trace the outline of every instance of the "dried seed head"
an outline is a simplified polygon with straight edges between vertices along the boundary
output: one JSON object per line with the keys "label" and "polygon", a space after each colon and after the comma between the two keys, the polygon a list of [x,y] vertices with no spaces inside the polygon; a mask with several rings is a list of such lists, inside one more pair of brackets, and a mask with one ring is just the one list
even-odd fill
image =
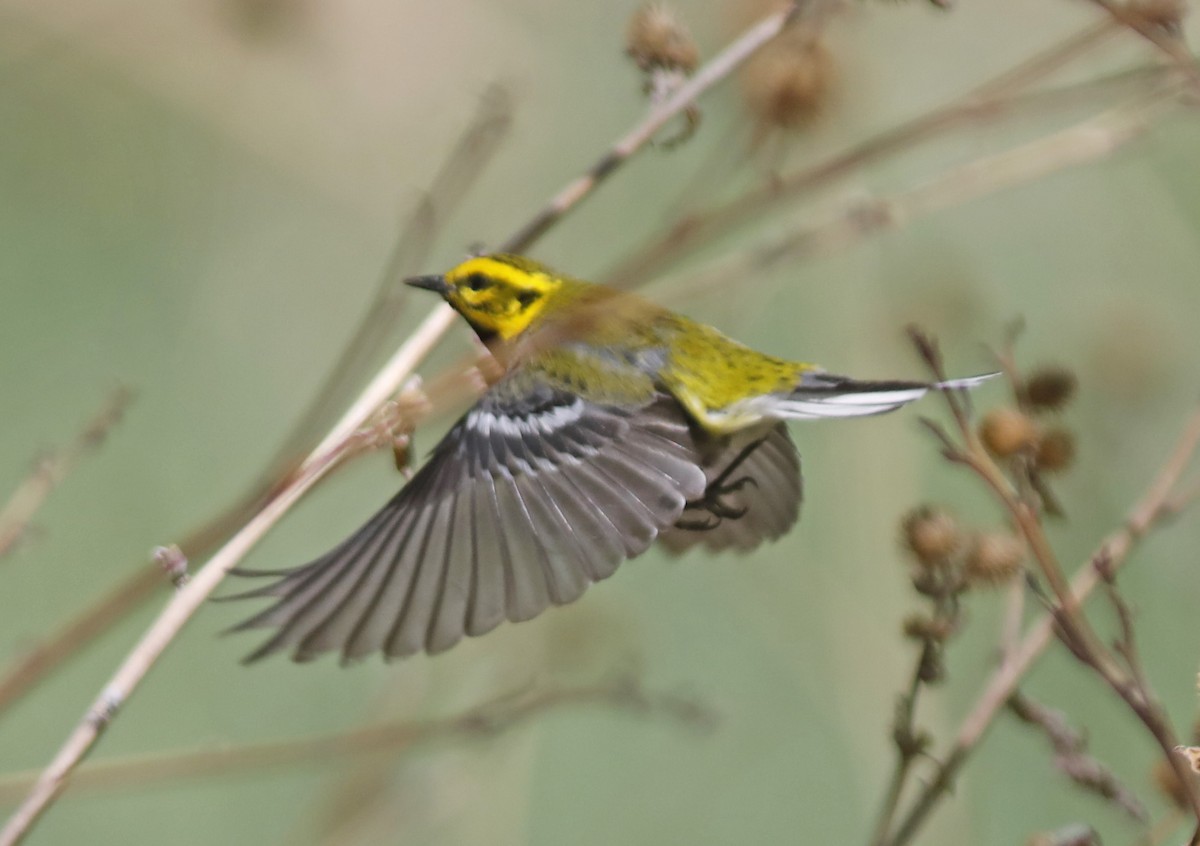
{"label": "dried seed head", "polygon": [[1047,472],[1060,472],[1069,468],[1074,462],[1076,451],[1075,437],[1071,431],[1063,428],[1054,428],[1043,433],[1038,442],[1035,455],[1035,463],[1038,469]]}
{"label": "dried seed head", "polygon": [[658,69],[676,70],[691,74],[698,62],[698,49],[689,31],[668,7],[660,3],[649,3],[636,10],[630,19],[626,35],[626,52],[643,72]]}
{"label": "dried seed head", "polygon": [[1151,779],[1160,793],[1178,808],[1185,811],[1190,807],[1190,801],[1186,786],[1181,783],[1178,776],[1169,761],[1164,758],[1159,758],[1154,763],[1151,770]]}
{"label": "dried seed head", "polygon": [[1072,399],[1077,389],[1077,378],[1071,370],[1060,366],[1047,366],[1035,370],[1025,381],[1024,391],[1027,402],[1036,410],[1059,410]]}
{"label": "dried seed head", "polygon": [[931,641],[941,643],[949,639],[954,633],[956,627],[952,621],[943,617],[930,617],[920,614],[914,614],[905,619],[903,626],[903,633],[907,638],[921,642]]}
{"label": "dried seed head", "polygon": [[787,32],[763,49],[747,65],[741,77],[744,95],[751,111],[764,128],[792,128],[806,126],[818,115],[828,100],[836,75],[835,62],[832,54],[822,41],[804,29],[796,28]]}
{"label": "dried seed head", "polygon": [[1002,585],[1017,576],[1022,570],[1026,555],[1025,542],[1008,531],[979,532],[974,538],[967,556],[964,573],[967,580],[972,586],[988,587]]}
{"label": "dried seed head", "polygon": [[990,411],[985,415],[979,426],[979,436],[987,450],[993,455],[1000,458],[1009,457],[1032,449],[1037,444],[1038,432],[1036,424],[1027,416],[1016,408],[1002,407]]}
{"label": "dried seed head", "polygon": [[921,565],[927,567],[942,566],[962,545],[963,533],[954,517],[944,510],[923,504],[909,513],[902,520],[902,539],[904,545]]}

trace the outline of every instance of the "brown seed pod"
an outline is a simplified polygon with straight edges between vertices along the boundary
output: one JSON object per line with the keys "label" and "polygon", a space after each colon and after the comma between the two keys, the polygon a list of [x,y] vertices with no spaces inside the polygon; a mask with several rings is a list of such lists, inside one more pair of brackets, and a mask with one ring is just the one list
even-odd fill
{"label": "brown seed pod", "polygon": [[626,52],[642,71],[648,72],[656,69],[677,70],[687,74],[691,73],[698,64],[699,52],[689,30],[666,5],[659,3],[649,3],[638,8],[629,20],[626,36]]}
{"label": "brown seed pod", "polygon": [[1021,573],[1026,556],[1026,546],[1023,540],[1007,531],[978,532],[973,539],[965,562],[964,575],[971,586],[992,587],[1006,583]]}
{"label": "brown seed pod", "polygon": [[1055,428],[1044,432],[1038,440],[1035,456],[1035,464],[1039,470],[1050,473],[1061,472],[1067,469],[1073,464],[1076,453],[1075,435],[1065,428]]}
{"label": "brown seed pod", "polygon": [[1002,407],[989,411],[983,418],[979,426],[979,436],[987,450],[996,457],[1005,458],[1030,450],[1036,445],[1038,438],[1038,430],[1036,424],[1026,415],[1017,409],[1009,407]]}
{"label": "brown seed pod", "polygon": [[927,567],[943,565],[962,546],[963,532],[954,517],[946,511],[929,505],[922,505],[908,513],[902,520],[902,542],[920,564]]}
{"label": "brown seed pod", "polygon": [[1060,409],[1072,399],[1077,390],[1077,378],[1071,370],[1060,366],[1051,365],[1036,369],[1026,378],[1024,387],[1025,399],[1032,408],[1039,411],[1052,411]]}
{"label": "brown seed pod", "polygon": [[744,95],[749,108],[761,125],[766,128],[793,128],[805,126],[817,117],[828,100],[836,77],[836,67],[833,55],[822,41],[804,29],[796,28],[787,32],[763,49],[748,63],[741,77]]}

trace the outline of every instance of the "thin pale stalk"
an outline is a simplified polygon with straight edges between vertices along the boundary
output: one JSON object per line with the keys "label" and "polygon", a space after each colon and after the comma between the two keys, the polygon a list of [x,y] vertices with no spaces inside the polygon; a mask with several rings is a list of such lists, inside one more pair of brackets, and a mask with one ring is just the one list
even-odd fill
{"label": "thin pale stalk", "polygon": [[1106,21],[1088,26],[956,99],[826,159],[807,166],[711,210],[683,217],[664,234],[633,253],[606,274],[606,279],[614,285],[631,286],[658,273],[668,263],[679,259],[718,235],[727,233],[788,201],[848,177],[865,166],[914,147],[948,129],[984,116],[999,114],[1016,94],[1094,48],[1119,28],[1112,22]]}
{"label": "thin pale stalk", "polygon": [[[883,846],[901,846],[911,841],[929,815],[950,790],[958,773],[1029,670],[1054,638],[1054,620],[1044,612],[1029,628],[1019,644],[995,670],[960,726],[952,745],[940,758],[941,762]],[[1070,580],[1070,590],[1076,604],[1082,603],[1101,581],[1096,561],[1105,561],[1111,573],[1123,566],[1136,544],[1161,520],[1172,513],[1164,507],[1172,500],[1174,490],[1200,444],[1200,409],[1189,417],[1175,446],[1146,492],[1131,511],[1123,527],[1109,535]]]}

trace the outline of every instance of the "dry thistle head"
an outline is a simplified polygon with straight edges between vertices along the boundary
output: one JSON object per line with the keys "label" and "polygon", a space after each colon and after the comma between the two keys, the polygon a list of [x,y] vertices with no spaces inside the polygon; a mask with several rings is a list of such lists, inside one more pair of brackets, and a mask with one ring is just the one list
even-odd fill
{"label": "dry thistle head", "polygon": [[983,418],[979,426],[979,436],[988,452],[999,458],[1005,458],[1032,450],[1036,445],[1038,438],[1038,430],[1035,422],[1018,409],[1010,407],[1002,407],[989,411]]}
{"label": "dry thistle head", "polygon": [[1065,428],[1054,428],[1043,433],[1037,443],[1034,462],[1038,470],[1050,473],[1061,472],[1067,469],[1073,464],[1076,453],[1075,435]]}
{"label": "dry thistle head", "polygon": [[698,49],[689,30],[664,3],[648,3],[638,8],[630,18],[626,35],[626,52],[643,72],[649,72],[657,69],[676,70],[689,75],[697,66],[699,55]]}
{"label": "dry thistle head", "polygon": [[1077,378],[1071,370],[1060,366],[1050,365],[1036,369],[1026,378],[1024,387],[1025,399],[1032,408],[1038,411],[1055,411],[1060,409],[1072,399],[1077,389]]}
{"label": "dry thistle head", "polygon": [[903,544],[921,566],[927,568],[943,566],[963,545],[963,532],[954,517],[945,510],[927,505],[922,505],[909,512],[903,519],[901,524]]}
{"label": "dry thistle head", "polygon": [[810,31],[797,27],[786,32],[762,50],[748,63],[741,77],[743,92],[750,110],[763,128],[795,128],[809,125],[827,103],[836,75],[835,61],[832,54],[822,41]]}
{"label": "dry thistle head", "polygon": [[973,539],[964,567],[964,576],[971,586],[987,587],[999,586],[1006,583],[1022,572],[1026,554],[1026,547],[1023,540],[1007,531],[978,532]]}

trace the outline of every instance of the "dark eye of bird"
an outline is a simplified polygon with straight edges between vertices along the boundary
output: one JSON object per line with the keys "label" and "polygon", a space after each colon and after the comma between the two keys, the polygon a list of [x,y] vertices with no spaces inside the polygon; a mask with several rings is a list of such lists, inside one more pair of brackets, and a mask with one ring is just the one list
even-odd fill
{"label": "dark eye of bird", "polygon": [[475,291],[480,291],[486,288],[490,285],[490,280],[482,274],[472,274],[466,279],[466,284],[469,289]]}
{"label": "dark eye of bird", "polygon": [[538,292],[530,290],[526,290],[519,293],[517,297],[519,303],[523,306],[527,306],[534,301],[541,295]]}

